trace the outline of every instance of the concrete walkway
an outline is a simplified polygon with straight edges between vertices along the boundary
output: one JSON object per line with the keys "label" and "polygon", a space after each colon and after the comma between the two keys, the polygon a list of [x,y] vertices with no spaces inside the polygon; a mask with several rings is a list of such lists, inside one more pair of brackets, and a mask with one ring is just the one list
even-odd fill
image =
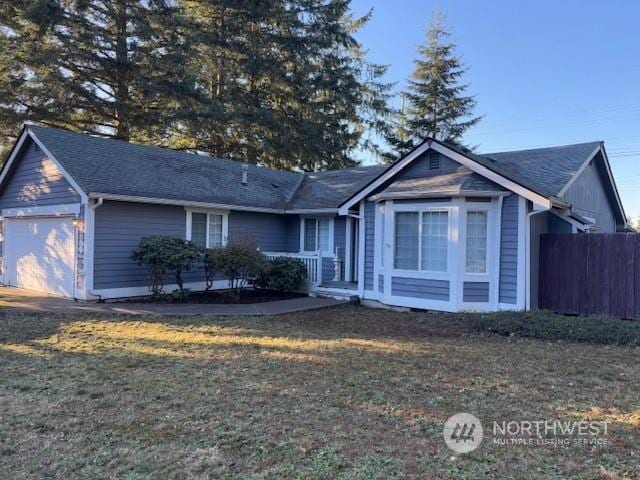
{"label": "concrete walkway", "polygon": [[253,304],[164,304],[142,303],[85,303],[47,295],[37,292],[14,288],[0,287],[0,310],[11,310],[23,312],[32,312],[73,314],[90,313],[138,315],[157,315],[174,316],[193,315],[216,316],[234,316],[277,315],[307,310],[331,307],[347,303],[347,301],[322,298],[305,297]]}

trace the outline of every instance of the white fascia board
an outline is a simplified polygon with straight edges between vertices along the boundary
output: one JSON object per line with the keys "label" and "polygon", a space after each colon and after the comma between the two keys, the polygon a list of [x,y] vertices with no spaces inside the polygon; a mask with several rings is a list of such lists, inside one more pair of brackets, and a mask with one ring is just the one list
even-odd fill
{"label": "white fascia board", "polygon": [[80,203],[70,204],[50,205],[44,206],[22,207],[2,209],[2,218],[13,217],[24,217],[47,216],[63,216],[76,215],[80,213]]}
{"label": "white fascia board", "polygon": [[154,198],[150,197],[133,196],[95,192],[91,192],[88,198],[101,198],[105,200],[123,201],[125,202],[144,203],[190,207],[224,210],[248,211],[268,213],[277,213],[282,214],[286,211],[279,209],[265,208],[213,203],[167,199]]}
{"label": "white fascia board", "polygon": [[338,208],[319,208],[317,209],[298,209],[284,210],[283,213],[290,214],[303,214],[301,215],[308,214],[338,214]]}
{"label": "white fascia board", "polygon": [[10,156],[3,166],[2,172],[0,176],[0,184],[4,181],[12,165],[19,153],[25,141],[29,136],[29,131],[25,128],[13,149],[13,150]]}
{"label": "white fascia board", "polygon": [[378,187],[394,176],[406,166],[429,149],[431,145],[431,140],[423,144],[393,166],[387,170],[375,180],[339,207],[339,215],[347,215],[351,207],[357,204]]}
{"label": "white fascia board", "polygon": [[603,145],[601,148],[607,173],[612,186],[617,203],[623,218],[624,223],[625,227],[628,223],[626,214],[618,191],[616,183],[614,179],[607,153]]}
{"label": "white fascia board", "polygon": [[452,150],[436,141],[427,141],[393,166],[386,171],[372,183],[363,189],[356,195],[351,198],[340,207],[340,215],[346,215],[350,207],[369,195],[373,191],[390,179],[430,148],[450,158],[467,167],[474,172],[523,197],[544,208],[551,208],[553,202],[548,198],[533,191],[491,170],[472,159]]}
{"label": "white fascia board", "polygon": [[36,136],[33,132],[29,131],[27,126],[27,131],[29,135],[33,140],[41,149],[46,155],[56,166],[64,177],[72,186],[80,196],[83,204],[88,204],[88,197],[84,191],[80,187],[76,182],[71,175],[68,174],[62,165]]}
{"label": "white fascia board", "polygon": [[452,159],[465,166],[474,172],[515,193],[545,208],[551,208],[552,201],[548,198],[530,190],[515,182],[504,177],[472,159],[452,150],[437,142],[433,142],[431,148],[440,153]]}
{"label": "white fascia board", "polygon": [[89,198],[101,198],[105,200],[110,200],[127,202],[182,206],[187,207],[228,211],[232,210],[239,211],[244,211],[281,214],[321,214],[334,215],[338,213],[338,208],[308,209],[301,209],[289,210],[270,208],[245,206],[239,205],[213,203],[171,199],[167,199],[148,197],[113,194],[98,192],[89,192]]}
{"label": "white fascia board", "polygon": [[590,225],[582,222],[570,216],[571,212],[569,211],[571,210],[559,211],[553,209],[549,211],[549,212],[564,221],[568,222],[573,226],[583,231],[587,230]]}
{"label": "white fascia board", "polygon": [[439,198],[442,197],[490,197],[488,198],[509,196],[513,193],[509,191],[475,191],[454,190],[450,191],[431,192],[389,193],[380,193],[367,198],[367,200],[372,201],[399,199]]}
{"label": "white fascia board", "polygon": [[601,145],[600,144],[588,157],[579,168],[576,172],[560,191],[558,194],[559,197],[562,197],[576,180],[583,172],[588,166],[594,158],[598,152],[602,151]]}

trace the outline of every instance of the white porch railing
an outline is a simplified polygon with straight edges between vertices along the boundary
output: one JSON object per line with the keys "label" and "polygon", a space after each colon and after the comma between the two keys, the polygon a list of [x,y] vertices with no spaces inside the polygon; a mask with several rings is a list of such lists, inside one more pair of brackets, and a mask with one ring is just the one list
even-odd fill
{"label": "white porch railing", "polygon": [[320,284],[322,279],[322,256],[320,251],[312,253],[303,253],[281,252],[262,252],[267,258],[272,259],[283,257],[293,258],[301,260],[305,264],[307,271],[307,280],[311,285],[316,286]]}

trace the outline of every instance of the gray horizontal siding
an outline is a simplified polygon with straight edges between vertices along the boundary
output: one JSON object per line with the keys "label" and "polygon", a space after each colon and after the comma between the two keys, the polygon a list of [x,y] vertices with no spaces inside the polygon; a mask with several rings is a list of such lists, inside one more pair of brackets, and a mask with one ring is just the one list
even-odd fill
{"label": "gray horizontal siding", "polygon": [[398,277],[392,277],[391,282],[391,292],[393,296],[409,297],[436,300],[448,301],[450,293],[449,281],[445,280],[422,279]]}
{"label": "gray horizontal siding", "polygon": [[489,302],[489,282],[463,282],[463,302]]}
{"label": "gray horizontal siding", "polygon": [[283,252],[288,250],[288,243],[289,223],[286,217],[282,215],[253,212],[231,211],[229,214],[229,238],[250,239],[255,240],[262,251]]}
{"label": "gray horizontal siding", "polygon": [[[421,178],[439,175],[445,173],[455,172],[460,166],[460,164],[449,158],[439,153],[432,150],[429,150],[419,158],[415,160],[405,167],[394,179],[408,179]],[[440,160],[440,169],[436,170],[429,170],[429,157],[432,155],[439,156]]]}
{"label": "gray horizontal siding", "polygon": [[75,203],[80,202],[80,196],[65,178],[55,164],[41,151],[36,151],[33,141],[29,140],[25,142],[13,165],[12,170],[6,178],[0,194],[0,208],[11,208],[40,206]]}
{"label": "gray horizontal siding", "polygon": [[511,195],[503,199],[501,224],[500,257],[499,294],[499,300],[501,303],[516,304],[517,300],[518,264],[518,233],[519,197],[516,195]]}
{"label": "gray horizontal siding", "polygon": [[378,280],[378,291],[381,293],[385,292],[384,291],[384,275],[380,274],[379,273]]}
{"label": "gray horizontal siding", "polygon": [[568,222],[562,219],[556,215],[552,213],[548,213],[548,233],[561,234],[569,234],[573,233],[573,226]]}
{"label": "gray horizontal siding", "polygon": [[[131,253],[143,237],[154,235],[167,235],[185,238],[186,230],[186,213],[183,207],[106,201],[102,206],[96,209],[94,268],[94,288],[99,289],[148,286],[148,277],[145,269],[136,265],[129,257]],[[231,211],[229,215],[229,238],[252,238],[263,251],[288,251],[292,223],[288,217],[273,214]],[[184,281],[189,282],[204,282],[204,273],[202,265],[196,265],[193,270],[184,274]],[[174,283],[173,276],[167,276],[165,283]]]}
{"label": "gray horizontal siding", "polygon": [[300,231],[301,225],[300,217],[296,215],[290,215],[285,217],[286,221],[287,229],[286,237],[287,241],[287,247],[285,251],[290,252],[298,252],[301,250],[300,241]]}
{"label": "gray horizontal siding", "polygon": [[[153,235],[168,235],[184,238],[186,231],[185,211],[183,207],[105,201],[103,205],[95,210],[94,271],[94,288],[103,289],[148,286],[149,281],[146,269],[139,266],[128,257],[143,237]],[[191,272],[184,276],[186,281],[194,281],[195,272]],[[166,282],[173,283],[173,278],[167,277]]]}
{"label": "gray horizontal siding", "polygon": [[594,159],[576,179],[562,198],[572,204],[572,210],[580,215],[595,219],[597,225],[600,233],[615,233],[616,229],[616,216],[612,206],[614,201],[612,197],[612,193],[608,195],[605,185],[609,183],[604,171],[603,160],[600,153]]}
{"label": "gray horizontal siding", "polygon": [[375,204],[372,202],[365,202],[364,210],[365,232],[365,251],[364,274],[364,282],[365,290],[374,290],[374,272],[375,228]]}

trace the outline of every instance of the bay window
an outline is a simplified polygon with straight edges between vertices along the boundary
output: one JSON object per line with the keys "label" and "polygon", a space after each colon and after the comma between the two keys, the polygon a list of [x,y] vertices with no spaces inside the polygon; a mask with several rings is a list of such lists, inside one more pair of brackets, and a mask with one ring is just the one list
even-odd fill
{"label": "bay window", "polygon": [[468,211],[466,223],[466,256],[465,269],[467,273],[486,273],[487,269],[487,235],[488,219],[486,211]]}
{"label": "bay window", "polygon": [[331,225],[332,219],[326,218],[303,218],[303,251],[308,252],[314,252],[318,251],[327,252],[331,252]]}
{"label": "bay window", "polygon": [[225,242],[225,235],[226,215],[221,213],[187,212],[187,215],[190,216],[190,230],[187,231],[187,239],[200,246],[208,248],[212,248],[222,246]]}
{"label": "bay window", "polygon": [[439,272],[448,272],[449,215],[448,211],[439,210],[437,211],[407,212],[396,212],[395,219],[394,268],[404,270],[415,270]]}

